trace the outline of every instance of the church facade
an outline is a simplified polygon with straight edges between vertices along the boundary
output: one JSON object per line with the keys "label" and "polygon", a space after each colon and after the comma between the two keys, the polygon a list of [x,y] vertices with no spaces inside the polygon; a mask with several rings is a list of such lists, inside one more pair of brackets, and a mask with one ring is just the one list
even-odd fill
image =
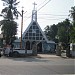
{"label": "church facade", "polygon": [[[44,53],[50,51],[54,51],[55,49],[55,42],[53,41],[48,41],[48,40],[44,33],[39,25],[37,21],[37,10],[35,10],[35,6],[34,4],[34,9],[32,11],[32,17],[31,22],[27,28],[24,32],[22,36],[22,48],[26,49],[27,50],[31,50],[34,48],[32,48],[34,43],[35,45],[36,43],[36,48],[38,53],[41,53],[39,52]],[[14,48],[19,48],[20,46],[20,39],[16,40],[14,42]]]}

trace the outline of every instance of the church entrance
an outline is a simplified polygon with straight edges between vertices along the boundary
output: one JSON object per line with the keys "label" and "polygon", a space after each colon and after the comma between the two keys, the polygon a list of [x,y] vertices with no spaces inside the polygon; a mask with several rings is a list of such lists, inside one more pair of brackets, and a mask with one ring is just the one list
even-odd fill
{"label": "church entrance", "polygon": [[26,43],[26,50],[30,50],[30,42],[28,40]]}
{"label": "church entrance", "polygon": [[31,49],[33,49],[33,45],[37,42],[33,41],[31,45]]}
{"label": "church entrance", "polygon": [[40,53],[42,52],[42,42],[41,42],[37,44],[37,52]]}

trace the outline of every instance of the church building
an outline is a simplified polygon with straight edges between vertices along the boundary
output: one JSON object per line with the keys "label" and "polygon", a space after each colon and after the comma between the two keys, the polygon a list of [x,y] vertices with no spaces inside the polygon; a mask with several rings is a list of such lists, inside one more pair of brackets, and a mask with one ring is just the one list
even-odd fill
{"label": "church building", "polygon": [[[55,42],[53,41],[49,41],[44,33],[41,28],[38,22],[37,21],[37,10],[35,8],[35,2],[34,5],[34,9],[32,11],[32,15],[31,22],[27,28],[22,35],[22,48],[26,49],[27,50],[32,50],[33,44],[36,43],[36,47],[38,48],[36,48],[38,53],[43,53],[51,51],[54,51],[55,49]],[[14,48],[19,48],[20,46],[20,39],[16,40],[14,42]]]}

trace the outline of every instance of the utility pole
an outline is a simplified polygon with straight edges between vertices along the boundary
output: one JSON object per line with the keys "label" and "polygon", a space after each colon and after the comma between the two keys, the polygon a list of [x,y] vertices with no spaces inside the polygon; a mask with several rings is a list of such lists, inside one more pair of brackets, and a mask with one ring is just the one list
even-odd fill
{"label": "utility pole", "polygon": [[22,36],[23,24],[23,11],[24,13],[23,8],[22,6],[22,13],[21,18],[22,16],[21,23],[21,34],[20,45],[21,50],[22,48]]}

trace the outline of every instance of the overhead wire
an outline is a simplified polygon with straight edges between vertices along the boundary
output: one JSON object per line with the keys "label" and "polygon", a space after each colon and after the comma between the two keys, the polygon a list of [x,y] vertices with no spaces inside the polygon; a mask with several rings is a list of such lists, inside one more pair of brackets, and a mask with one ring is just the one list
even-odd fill
{"label": "overhead wire", "polygon": [[69,16],[67,15],[62,15],[50,14],[37,14],[40,15],[44,15],[48,16],[46,15],[50,16],[48,15],[55,16]]}
{"label": "overhead wire", "polygon": [[50,20],[58,20],[67,19],[65,18],[40,18],[38,19]]}
{"label": "overhead wire", "polygon": [[[44,0],[41,4],[39,4],[39,6],[42,5],[39,9],[37,9],[37,11],[41,10],[44,6],[47,5],[51,0],[48,0],[48,1],[47,0]],[[64,16],[68,16],[68,15],[56,15],[56,14],[38,14],[38,15],[46,15],[46,17],[47,17],[47,15],[49,16],[50,15],[50,16],[63,16],[64,17]],[[58,18],[56,19],[56,18],[53,18],[51,19],[51,17],[50,18],[47,18],[47,20],[59,20],[59,19],[65,19],[65,18]],[[29,19],[32,15],[28,17],[28,16],[26,20]],[[46,19],[46,18],[39,18],[39,19]],[[45,2],[46,2],[43,6],[42,4]],[[47,1],[47,2],[46,1]],[[25,17],[26,18],[26,17]]]}
{"label": "overhead wire", "polygon": [[[52,0],[50,0],[48,1],[37,10],[38,11],[41,9],[51,1]],[[29,19],[32,15],[27,18]],[[43,2],[44,3],[46,0]],[[40,3],[40,5],[41,5],[41,4]],[[27,19],[26,18],[26,20],[27,20]]]}
{"label": "overhead wire", "polygon": [[[42,14],[44,15],[36,18],[41,19],[50,20],[54,20],[65,19],[69,16],[68,15],[61,15],[49,14]],[[28,18],[30,17],[25,16],[25,18],[29,19]],[[62,18],[60,17],[62,16]],[[38,13],[38,15],[39,15],[39,14]],[[48,16],[47,17],[47,15],[48,15]],[[57,16],[59,17],[56,17]],[[67,16],[67,17],[66,18],[66,16]]]}
{"label": "overhead wire", "polygon": [[52,0],[50,0],[47,2],[36,11],[39,11],[41,9],[51,1]]}
{"label": "overhead wire", "polygon": [[44,0],[42,3],[37,6],[39,9],[40,5],[41,5],[48,0]]}
{"label": "overhead wire", "polygon": [[[47,0],[45,0],[42,3],[37,6],[39,8],[43,3],[45,3]],[[31,15],[28,17],[28,20],[32,15]],[[25,18],[27,18],[25,17]],[[29,14],[30,14],[30,13]],[[27,20],[27,19],[26,20]]]}

